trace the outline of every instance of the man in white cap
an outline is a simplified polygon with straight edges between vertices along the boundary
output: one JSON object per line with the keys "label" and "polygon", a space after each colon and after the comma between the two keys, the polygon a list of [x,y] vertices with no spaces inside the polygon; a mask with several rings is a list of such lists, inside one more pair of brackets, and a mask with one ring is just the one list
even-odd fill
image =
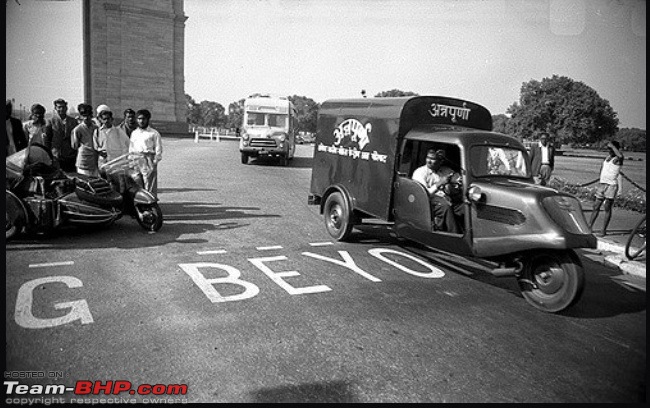
{"label": "man in white cap", "polygon": [[101,123],[99,120],[100,114],[104,111],[111,111],[111,110],[108,106],[104,104],[101,104],[97,107],[96,112],[96,117],[94,121],[98,127],[101,127],[102,124]]}

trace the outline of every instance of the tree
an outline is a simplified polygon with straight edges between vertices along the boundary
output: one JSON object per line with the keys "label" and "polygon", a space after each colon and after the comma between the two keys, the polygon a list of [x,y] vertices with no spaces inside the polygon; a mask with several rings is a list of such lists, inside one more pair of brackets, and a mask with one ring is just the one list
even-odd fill
{"label": "tree", "polygon": [[200,104],[202,123],[203,126],[216,127],[222,127],[226,124],[225,108],[220,104],[216,102],[210,101],[202,101]]}
{"label": "tree", "polygon": [[623,148],[627,150],[636,151],[646,151],[646,131],[636,128],[622,128],[616,135],[616,139],[621,143]]}
{"label": "tree", "polygon": [[294,95],[288,97],[296,109],[297,113],[297,130],[300,131],[315,133],[317,126],[317,117],[320,104],[316,103],[313,99],[303,96]]}
{"label": "tree", "polygon": [[419,96],[418,94],[413,92],[407,91],[403,91],[396,89],[392,89],[394,90],[380,92],[380,93],[376,94],[375,97],[392,97],[411,96]]}
{"label": "tree", "polygon": [[230,103],[228,107],[228,115],[226,125],[227,128],[232,129],[239,128],[242,126],[244,110],[244,103],[245,99],[242,98],[238,101]]}
{"label": "tree", "polygon": [[508,134],[512,131],[510,123],[510,118],[504,114],[492,115],[493,131],[501,133]]}
{"label": "tree", "polygon": [[511,115],[512,133],[521,138],[536,138],[541,132],[546,131],[559,142],[575,144],[593,143],[606,138],[611,138],[618,130],[619,119],[607,100],[600,98],[596,91],[583,83],[566,77],[555,75],[551,78],[545,78],[540,81],[533,80],[522,84],[519,101],[510,106],[506,112]]}
{"label": "tree", "polygon": [[186,114],[186,119],[187,123],[197,125],[203,125],[201,114],[201,108],[189,94],[185,94],[186,106],[187,109]]}

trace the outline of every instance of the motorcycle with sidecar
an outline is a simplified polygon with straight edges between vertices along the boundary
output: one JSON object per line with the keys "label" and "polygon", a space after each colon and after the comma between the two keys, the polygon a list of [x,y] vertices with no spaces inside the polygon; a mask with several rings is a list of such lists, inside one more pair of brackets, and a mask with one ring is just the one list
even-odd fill
{"label": "motorcycle with sidecar", "polygon": [[141,227],[148,231],[153,232],[157,231],[163,226],[163,215],[156,196],[144,188],[140,173],[137,169],[144,164],[145,157],[139,153],[128,153],[117,157],[101,165],[99,169],[101,177],[108,181],[115,191],[121,194],[123,198],[122,212],[130,215],[135,218]]}
{"label": "motorcycle with sidecar", "polygon": [[[486,108],[473,102],[441,96],[419,96],[413,97],[327,100],[319,108],[310,192],[308,204],[319,205],[327,232],[336,240],[347,241],[353,233],[353,228],[368,219],[384,220],[400,237],[422,244],[434,256],[441,251],[466,260],[473,260],[495,276],[511,276],[516,278],[523,297],[533,306],[545,312],[559,312],[578,302],[585,285],[584,270],[575,248],[596,248],[597,242],[586,221],[579,201],[569,194],[535,184],[530,169],[530,159],[525,147],[515,138],[492,131],[492,116]],[[430,149],[446,151],[445,165],[460,176],[454,184],[442,188],[459,191],[459,232],[446,232],[432,214],[429,193],[422,184],[412,178],[414,171],[425,163],[425,157]]]}
{"label": "motorcycle with sidecar", "polygon": [[75,174],[74,176],[66,174],[57,167],[56,162],[51,153],[45,146],[35,143],[20,151],[13,154],[6,158],[6,237],[7,241],[24,231],[30,234],[39,233],[49,233],[60,227],[67,225],[88,226],[106,226],[111,224],[121,216],[122,196],[114,191],[108,183],[103,179]]}

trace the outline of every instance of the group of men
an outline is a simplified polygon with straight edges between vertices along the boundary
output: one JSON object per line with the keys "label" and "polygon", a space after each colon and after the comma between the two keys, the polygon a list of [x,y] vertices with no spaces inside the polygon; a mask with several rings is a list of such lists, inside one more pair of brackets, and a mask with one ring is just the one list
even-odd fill
{"label": "group of men", "polygon": [[105,104],[99,105],[96,110],[97,117],[94,118],[92,105],[80,103],[77,108],[79,118],[74,118],[68,115],[68,103],[63,99],[56,99],[54,103],[54,113],[51,119],[45,120],[45,108],[39,104],[32,105],[30,112],[31,116],[29,120],[23,123],[18,119],[12,117],[13,106],[10,100],[6,100],[6,157],[36,143],[43,145],[50,151],[63,171],[99,177],[99,169],[102,164],[128,153],[138,153],[137,168],[144,188],[157,196],[157,166],[162,157],[162,141],[160,133],[150,126],[151,112],[145,109],[135,111],[129,108],[123,111],[124,119],[119,125],[115,125],[112,110]]}

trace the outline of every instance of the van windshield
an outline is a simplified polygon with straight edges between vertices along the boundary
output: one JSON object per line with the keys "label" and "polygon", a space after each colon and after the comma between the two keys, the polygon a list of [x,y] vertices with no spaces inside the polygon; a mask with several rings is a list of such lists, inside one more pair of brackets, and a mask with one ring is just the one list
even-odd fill
{"label": "van windshield", "polygon": [[512,147],[479,145],[472,147],[470,152],[471,164],[471,171],[474,177],[497,176],[502,176],[530,178],[530,171],[527,165],[523,151]]}

